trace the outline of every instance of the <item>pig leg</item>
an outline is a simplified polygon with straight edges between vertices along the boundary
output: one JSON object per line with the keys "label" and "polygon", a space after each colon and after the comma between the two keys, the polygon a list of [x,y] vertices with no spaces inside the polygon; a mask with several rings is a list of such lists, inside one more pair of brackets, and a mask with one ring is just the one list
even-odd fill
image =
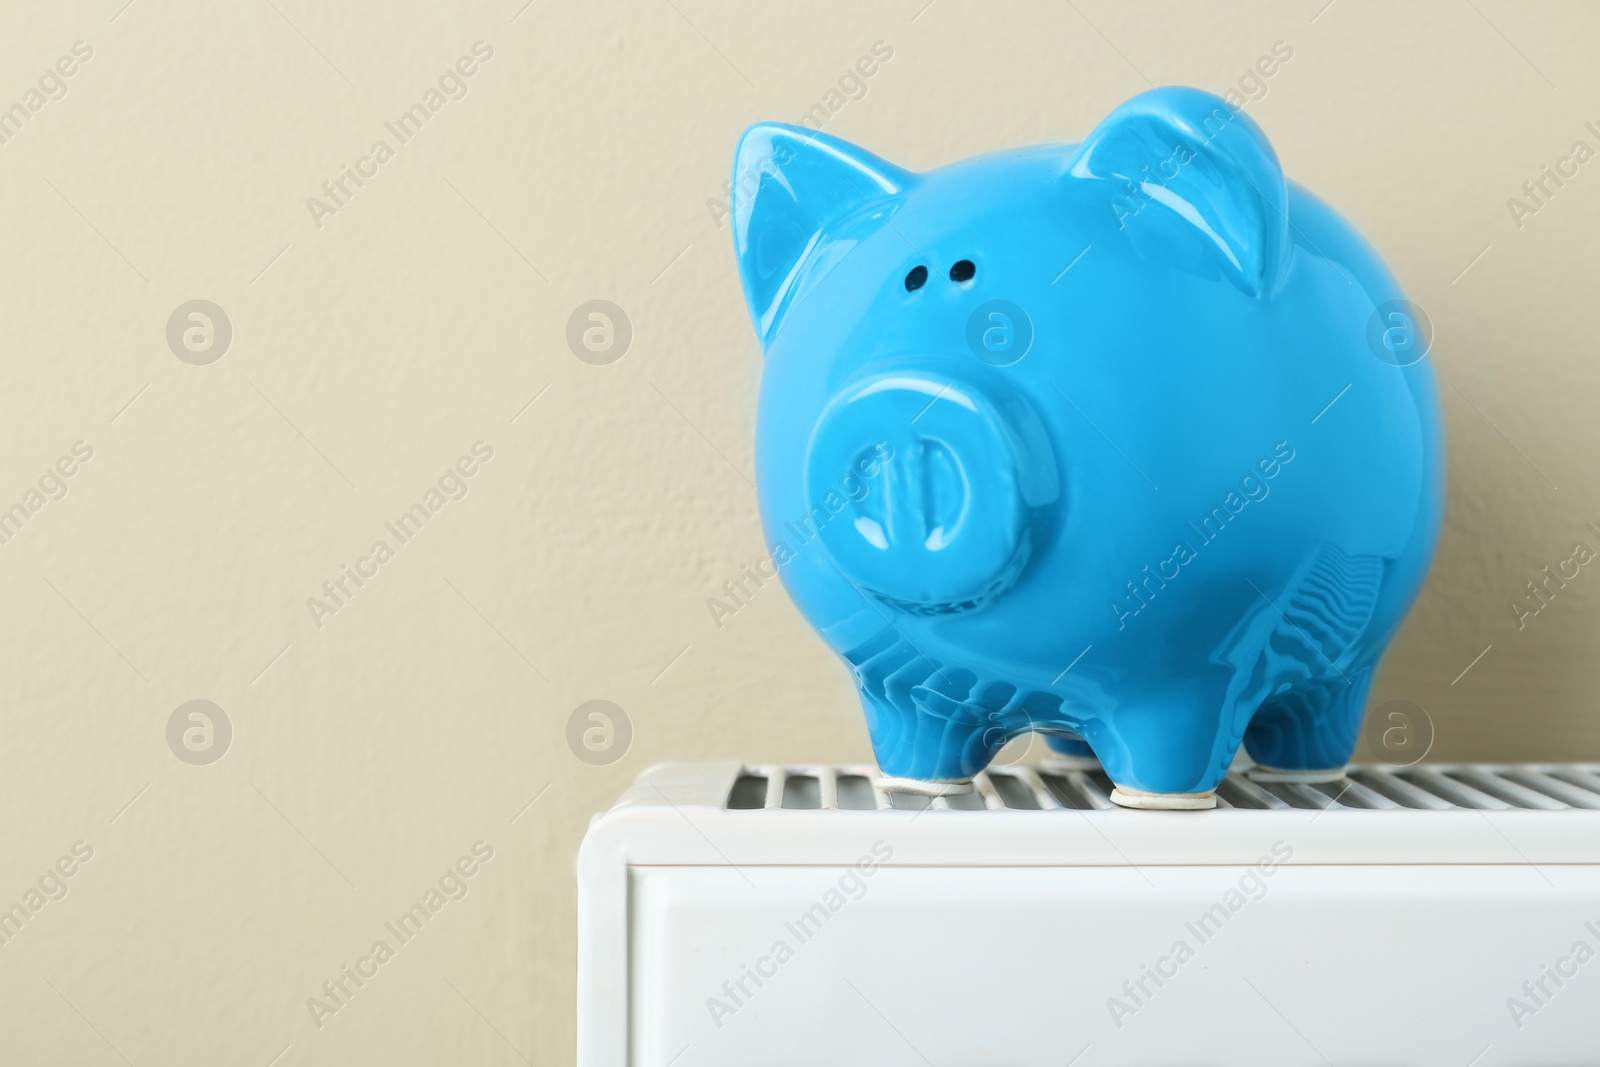
{"label": "pig leg", "polygon": [[1170,810],[1203,809],[1216,807],[1215,790],[1225,776],[1239,745],[1243,724],[1231,702],[1207,687],[1180,687],[1154,698],[1126,704],[1088,730],[1106,773],[1116,786],[1110,799],[1123,807]]}
{"label": "pig leg", "polygon": [[986,768],[1014,731],[998,726],[992,714],[982,706],[919,686],[908,691],[892,692],[884,695],[864,690],[860,693],[880,774],[878,783],[885,788],[934,796],[972,793],[974,775]]}
{"label": "pig leg", "polygon": [[1371,680],[1370,665],[1328,678],[1311,679],[1264,701],[1250,722],[1244,741],[1248,754],[1258,765],[1248,773],[1255,780],[1312,783],[1341,780],[1356,748]]}

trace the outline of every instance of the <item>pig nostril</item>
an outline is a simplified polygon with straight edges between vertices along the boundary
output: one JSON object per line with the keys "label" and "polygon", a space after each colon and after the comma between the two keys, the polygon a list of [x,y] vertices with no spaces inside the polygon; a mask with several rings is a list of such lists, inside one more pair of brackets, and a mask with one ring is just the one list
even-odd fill
{"label": "pig nostril", "polygon": [[919,265],[911,270],[906,276],[904,284],[907,291],[914,291],[923,287],[929,272],[925,266]]}
{"label": "pig nostril", "polygon": [[976,270],[975,265],[971,260],[962,259],[951,266],[949,273],[950,281],[961,283],[968,281],[974,277]]}

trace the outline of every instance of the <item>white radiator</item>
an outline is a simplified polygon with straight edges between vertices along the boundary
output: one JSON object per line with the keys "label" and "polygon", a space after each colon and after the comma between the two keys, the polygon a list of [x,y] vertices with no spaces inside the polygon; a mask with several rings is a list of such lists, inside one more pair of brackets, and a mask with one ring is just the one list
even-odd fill
{"label": "white radiator", "polygon": [[867,767],[745,767],[729,762],[654,766],[588,831],[579,857],[579,1067],[1114,1067],[1118,1065],[1549,1067],[1600,1064],[1600,766],[1355,767],[1345,783],[1262,786],[1230,773],[1213,812],[1143,812],[1113,808],[1103,775],[1012,766],[979,775],[974,796],[932,799],[876,790]]}

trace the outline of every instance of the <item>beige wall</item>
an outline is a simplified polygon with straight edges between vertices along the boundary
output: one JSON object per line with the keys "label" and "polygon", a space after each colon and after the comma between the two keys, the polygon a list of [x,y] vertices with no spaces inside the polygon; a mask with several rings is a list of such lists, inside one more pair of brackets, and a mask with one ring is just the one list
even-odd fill
{"label": "beige wall", "polygon": [[[1295,51],[1251,106],[1292,174],[1361,225],[1435,324],[1451,459],[1446,530],[1430,584],[1382,672],[1375,700],[1414,700],[1435,722],[1437,758],[1599,760],[1600,578],[1585,571],[1520,631],[1508,600],[1599,522],[1595,281],[1600,163],[1591,163],[1518,227],[1506,199],[1580,140],[1600,149],[1599,11],[1589,4],[1299,2],[1273,5],[958,4],[628,2],[314,5],[303,0],[100,0],[0,9],[0,107],[18,101],[80,39],[94,53],[0,150],[1,506],[20,501],[77,441],[94,453],[0,550],[3,738],[0,754],[0,906],[23,901],[60,857],[74,873],[0,951],[0,1058],[8,1062],[309,1064],[566,1062],[573,1048],[573,856],[586,822],[646,763],[673,758],[865,759],[864,730],[843,673],[774,586],[716,628],[706,600],[763,553],[750,477],[759,356],[715,211],[737,133],[752,120],[797,118],[880,40],[894,55],[826,128],[918,169],[1017,143],[1074,139],[1147,80],[1227,90],[1280,39]],[[623,759],[602,768],[579,762],[565,739],[568,715],[590,698],[620,704],[637,734]],[[567,350],[566,321],[579,304],[603,297],[624,307],[635,333],[622,361],[593,367]],[[201,367],[176,358],[165,333],[174,309],[198,298],[221,306],[234,332],[223,358]],[[223,708],[234,732],[224,758],[205,766],[181,762],[166,739],[174,709],[197,698]],[[384,529],[481,440],[494,452],[412,542],[402,545]],[[384,129],[481,39],[494,53],[408,144]],[[411,942],[384,929],[482,840],[494,853]],[[395,955],[319,1029],[306,1001],[382,938]],[[306,601],[383,537],[396,552],[340,609],[314,622]],[[396,152],[341,208],[314,219],[306,200],[383,138]]]}

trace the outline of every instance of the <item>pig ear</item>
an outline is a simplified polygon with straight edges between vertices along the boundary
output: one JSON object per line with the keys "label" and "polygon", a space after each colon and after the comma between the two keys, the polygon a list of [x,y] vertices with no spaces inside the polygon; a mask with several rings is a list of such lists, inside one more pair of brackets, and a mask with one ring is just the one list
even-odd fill
{"label": "pig ear", "polygon": [[1134,232],[1138,248],[1162,250],[1158,227],[1169,237],[1180,236],[1179,227],[1216,255],[1225,274],[1247,293],[1258,296],[1270,293],[1277,283],[1288,243],[1287,188],[1279,161],[1262,131],[1250,118],[1211,93],[1171,86],[1142,93],[1115,109],[1077,149],[1068,168],[1072,178],[1098,180],[1106,186],[1106,202],[1121,228]]}
{"label": "pig ear", "polygon": [[764,348],[774,335],[807,261],[825,240],[829,228],[870,204],[898,197],[913,176],[844,141],[802,128],[778,124],[758,124],[745,131],[736,152],[731,195],[734,240],[745,297]]}

